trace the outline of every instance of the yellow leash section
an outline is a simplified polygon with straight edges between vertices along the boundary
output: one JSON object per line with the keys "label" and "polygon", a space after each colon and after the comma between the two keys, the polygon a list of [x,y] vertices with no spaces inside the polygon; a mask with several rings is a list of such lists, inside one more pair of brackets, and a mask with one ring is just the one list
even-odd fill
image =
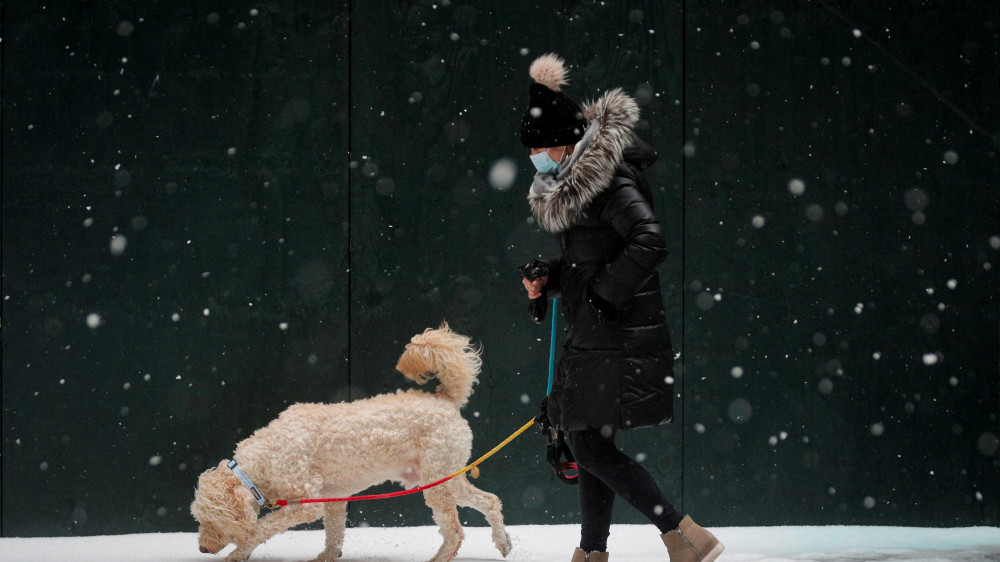
{"label": "yellow leash section", "polygon": [[447,477],[445,480],[448,480],[476,468],[478,464],[479,464],[497,452],[533,425],[535,424],[534,418],[533,418],[507,438],[491,450],[463,469]]}
{"label": "yellow leash section", "polygon": [[481,463],[497,452],[529,428],[536,423],[533,418],[491,450],[461,470],[437,481],[418,487],[391,493],[371,495],[366,495],[336,498],[325,498],[290,500],[277,500],[267,502],[266,507],[275,508],[286,506],[292,503],[304,504],[311,503],[343,502],[378,499],[384,499],[417,493],[444,483],[477,467]]}

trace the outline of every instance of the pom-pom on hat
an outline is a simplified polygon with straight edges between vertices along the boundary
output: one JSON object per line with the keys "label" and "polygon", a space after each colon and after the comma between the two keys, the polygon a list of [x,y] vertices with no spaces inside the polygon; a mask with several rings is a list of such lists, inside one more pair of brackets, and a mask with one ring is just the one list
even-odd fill
{"label": "pom-pom on hat", "polygon": [[533,80],[529,87],[529,103],[521,122],[520,138],[523,145],[529,148],[544,148],[574,144],[582,138],[587,124],[581,106],[561,92],[561,86],[568,84],[567,72],[565,68],[563,59],[554,53],[548,53],[537,58],[529,67],[529,74]]}

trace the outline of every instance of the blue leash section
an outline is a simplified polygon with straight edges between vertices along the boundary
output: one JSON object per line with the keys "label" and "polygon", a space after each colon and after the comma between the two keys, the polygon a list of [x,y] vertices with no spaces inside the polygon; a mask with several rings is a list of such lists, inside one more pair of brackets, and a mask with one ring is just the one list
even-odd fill
{"label": "blue leash section", "polygon": [[548,369],[548,381],[546,395],[550,395],[553,385],[554,365],[556,334],[558,313],[558,297],[555,297],[552,302],[551,319],[550,348],[550,353]]}
{"label": "blue leash section", "polygon": [[[568,484],[576,484],[578,476],[578,466],[571,451],[564,441],[563,432],[552,428],[546,414],[546,418],[542,423],[543,436],[548,450],[548,460],[554,467],[559,479]],[[551,394],[553,385],[555,354],[555,345],[557,332],[558,314],[558,296],[552,300],[552,313],[550,340],[550,350],[547,391],[546,396]],[[567,458],[566,462],[561,460],[563,455]]]}

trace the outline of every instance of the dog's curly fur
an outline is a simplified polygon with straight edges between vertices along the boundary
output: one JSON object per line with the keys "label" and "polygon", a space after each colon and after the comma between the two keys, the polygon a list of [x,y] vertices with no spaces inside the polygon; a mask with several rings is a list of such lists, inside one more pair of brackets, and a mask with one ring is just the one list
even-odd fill
{"label": "dog's curly fur", "polygon": [[[290,499],[349,496],[389,479],[410,488],[431,483],[461,470],[470,458],[473,433],[459,410],[467,403],[481,366],[480,351],[471,345],[469,338],[452,331],[445,322],[439,329],[428,329],[412,338],[395,367],[408,378],[422,384],[435,377],[440,383],[435,394],[413,389],[348,403],[328,404],[295,404],[280,414],[278,418],[238,444],[233,457],[267,499]],[[283,530],[324,517],[325,548],[316,560],[329,562],[341,556],[346,522],[346,502],[291,504],[260,517],[257,502],[224,461],[200,475],[191,513],[199,522],[199,541],[202,552],[217,553],[231,543],[237,544],[226,560],[246,560],[256,547]],[[505,557],[512,545],[503,523],[500,501],[495,495],[479,490],[462,475],[422,493],[445,540],[432,562],[453,561],[464,537],[456,506],[471,507],[483,513],[491,526],[494,544]]]}

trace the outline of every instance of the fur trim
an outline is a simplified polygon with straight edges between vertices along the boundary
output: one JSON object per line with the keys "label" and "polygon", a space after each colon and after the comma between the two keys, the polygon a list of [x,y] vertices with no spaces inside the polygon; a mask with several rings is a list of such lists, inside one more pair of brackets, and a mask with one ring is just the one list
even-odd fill
{"label": "fur trim", "polygon": [[560,91],[560,86],[569,84],[568,78],[568,74],[564,66],[564,60],[558,55],[554,53],[549,53],[539,57],[530,65],[529,74],[536,82],[556,92]]}
{"label": "fur trim", "polygon": [[543,195],[530,191],[528,197],[534,216],[542,228],[551,233],[559,233],[568,230],[582,213],[586,206],[611,185],[617,166],[621,163],[623,151],[632,143],[632,130],[638,122],[640,110],[635,100],[618,88],[608,92],[595,102],[587,104],[583,114],[592,126],[600,127],[591,144],[577,158],[565,177],[560,178]]}

